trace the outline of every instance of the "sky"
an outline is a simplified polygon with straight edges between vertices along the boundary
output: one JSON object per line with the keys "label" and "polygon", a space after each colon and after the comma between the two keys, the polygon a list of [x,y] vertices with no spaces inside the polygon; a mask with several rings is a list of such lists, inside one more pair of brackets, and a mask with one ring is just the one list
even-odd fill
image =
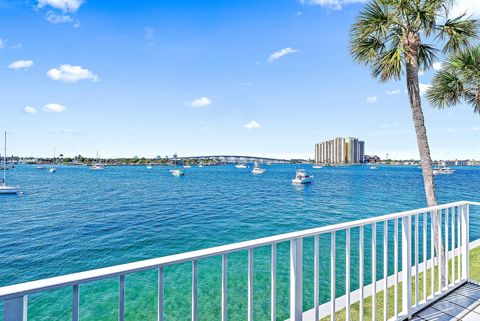
{"label": "sky", "polygon": [[[237,1],[205,0],[121,0],[111,1],[89,0],[0,0],[0,129],[8,131],[8,154],[39,157],[52,155],[54,149],[67,156],[95,157],[97,149],[102,157],[140,157],[232,154],[292,158],[314,158],[314,143],[338,137],[356,137],[366,141],[366,154],[401,159],[419,158],[414,130],[404,81],[379,84],[365,67],[354,63],[349,55],[348,33],[365,0],[247,0]],[[423,104],[433,159],[480,159],[480,118],[471,107],[463,106],[440,111],[432,109],[424,99]],[[452,12],[480,13],[480,0],[460,0]],[[420,77],[421,89],[427,88],[433,74],[431,70]]]}

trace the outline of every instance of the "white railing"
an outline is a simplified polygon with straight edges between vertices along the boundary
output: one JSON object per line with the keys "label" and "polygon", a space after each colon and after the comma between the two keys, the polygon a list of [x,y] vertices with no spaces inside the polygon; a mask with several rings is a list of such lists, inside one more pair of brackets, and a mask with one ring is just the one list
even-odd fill
{"label": "white railing", "polygon": [[[277,283],[277,243],[290,242],[290,321],[317,320],[328,315],[334,321],[338,310],[346,309],[346,320],[350,320],[350,310],[352,305],[358,301],[360,320],[365,319],[364,301],[371,295],[372,320],[403,320],[469,279],[469,205],[480,205],[479,203],[463,201],[438,206],[402,212],[280,235],[142,261],[24,283],[0,287],[0,298],[3,302],[4,321],[27,321],[28,295],[49,290],[69,287],[73,290],[72,321],[79,321],[80,285],[94,281],[117,277],[119,284],[118,319],[123,321],[125,314],[125,276],[135,272],[158,269],[158,298],[157,307],[158,321],[164,321],[164,267],[187,262],[192,263],[191,320],[196,321],[198,317],[198,262],[203,259],[220,255],[222,259],[221,298],[220,303],[222,321],[228,320],[227,258],[230,253],[248,251],[248,303],[246,319],[250,321],[254,320],[254,248],[271,246],[271,320],[277,320]],[[314,291],[313,308],[303,312],[303,240],[308,237],[314,238]],[[321,305],[319,301],[321,271],[319,250],[320,235],[330,235],[330,301]],[[340,231],[345,233],[345,295],[339,297],[336,286],[339,282],[336,278],[337,264],[337,235]],[[358,289],[353,290],[351,284],[351,232],[358,229],[358,265]],[[371,262],[365,262],[365,229],[371,230]],[[393,275],[387,274],[390,261],[389,250],[392,246],[389,241],[389,229],[393,224]],[[439,243],[443,243],[444,255],[437,253],[433,235],[434,228],[438,229]],[[377,316],[376,295],[383,291],[383,316]],[[388,314],[389,301],[388,290],[391,286],[394,290],[393,315]],[[377,256],[377,235],[379,231],[383,238],[383,255]],[[371,284],[364,284],[365,266],[372,268]],[[383,261],[383,279],[377,279],[377,267],[379,260]],[[398,294],[399,284],[411,284],[415,286],[402,286],[400,308]],[[436,212],[441,223],[435,226],[431,222]],[[419,290],[419,276],[423,273],[423,294]],[[430,292],[427,283],[427,273],[430,273]],[[430,245],[430,258],[426,255]],[[442,262],[447,257],[449,264]],[[420,252],[424,252],[420,263]],[[399,253],[403,259],[399,263]]]}

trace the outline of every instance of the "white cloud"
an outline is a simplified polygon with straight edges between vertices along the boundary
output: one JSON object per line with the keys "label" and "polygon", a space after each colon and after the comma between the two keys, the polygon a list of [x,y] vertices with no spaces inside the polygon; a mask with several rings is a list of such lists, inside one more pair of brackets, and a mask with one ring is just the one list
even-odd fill
{"label": "white cloud", "polygon": [[71,16],[67,15],[58,15],[51,11],[46,14],[46,18],[50,23],[55,24],[74,23],[74,19]]}
{"label": "white cloud", "polygon": [[420,91],[420,95],[424,95],[431,86],[432,85],[428,84],[420,83],[419,86]]}
{"label": "white cloud", "polygon": [[476,0],[457,0],[454,5],[450,13],[451,18],[461,15],[465,13],[467,13],[467,15],[472,15],[478,18],[480,17],[480,1]]}
{"label": "white cloud", "polygon": [[44,106],[43,109],[45,112],[60,113],[66,110],[66,109],[67,108],[62,105],[54,103],[51,103]]}
{"label": "white cloud", "polygon": [[432,65],[433,69],[436,71],[438,71],[442,69],[443,65],[443,63],[441,62],[434,62]]}
{"label": "white cloud", "polygon": [[253,120],[250,121],[250,122],[244,125],[245,128],[250,129],[257,129],[262,127],[262,125],[257,122]]}
{"label": "white cloud", "polygon": [[13,62],[9,65],[8,64],[8,68],[16,70],[23,69],[27,69],[33,66],[33,64],[34,64],[32,60],[20,60]]}
{"label": "white cloud", "polygon": [[367,102],[372,103],[373,103],[377,102],[378,98],[377,96],[370,96],[366,98]]}
{"label": "white cloud", "polygon": [[396,95],[400,94],[401,90],[399,89],[395,89],[397,90],[388,90],[386,93],[389,95]]}
{"label": "white cloud", "polygon": [[42,8],[46,6],[49,6],[53,8],[61,10],[64,12],[73,12],[77,11],[84,1],[82,0],[37,0],[39,9],[40,8]]}
{"label": "white cloud", "polygon": [[186,102],[186,105],[196,108],[202,108],[211,105],[212,102],[210,98],[206,97],[201,97],[188,102]]}
{"label": "white cloud", "polygon": [[301,4],[314,5],[318,5],[336,10],[341,10],[343,6],[347,4],[358,3],[365,3],[369,0],[299,0]]}
{"label": "white cloud", "polygon": [[83,80],[99,81],[98,76],[91,71],[87,69],[80,66],[76,66],[67,64],[64,64],[57,68],[50,69],[47,73],[47,76],[56,81],[62,81],[67,83],[71,83]]}
{"label": "white cloud", "polygon": [[287,47],[271,54],[268,59],[268,62],[271,63],[289,54],[291,54],[299,52],[299,50],[298,49],[294,49],[290,47]]}
{"label": "white cloud", "polygon": [[29,106],[27,106],[23,109],[24,113],[31,114],[36,114],[37,112],[36,108]]}

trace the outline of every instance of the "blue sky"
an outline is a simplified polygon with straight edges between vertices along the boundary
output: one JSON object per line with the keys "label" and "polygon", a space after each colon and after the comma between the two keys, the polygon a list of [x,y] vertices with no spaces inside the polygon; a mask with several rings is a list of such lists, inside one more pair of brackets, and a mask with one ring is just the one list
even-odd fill
{"label": "blue sky", "polygon": [[[103,157],[136,156],[221,154],[249,154],[282,157],[313,157],[314,143],[338,136],[353,136],[365,140],[367,154],[389,155],[396,158],[419,158],[404,82],[378,84],[365,67],[354,64],[348,54],[348,34],[351,24],[364,4],[361,0],[244,0],[240,1],[182,0],[105,1],[58,0],[0,1],[0,128],[9,130],[9,154],[29,156],[49,156],[54,148],[66,155],[95,156],[98,149]],[[424,109],[433,158],[480,158],[480,118],[467,106],[441,111],[431,109],[425,100]],[[461,0],[456,10],[480,9],[476,0]],[[422,85],[428,85],[432,75],[431,71],[420,77]]]}

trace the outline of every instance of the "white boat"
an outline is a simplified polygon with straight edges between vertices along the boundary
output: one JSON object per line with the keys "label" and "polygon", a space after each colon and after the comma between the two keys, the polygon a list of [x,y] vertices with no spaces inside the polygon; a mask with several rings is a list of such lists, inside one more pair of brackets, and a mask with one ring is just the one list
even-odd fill
{"label": "white boat", "polygon": [[51,168],[49,170],[50,173],[55,173],[57,170],[55,165],[56,161],[56,150],[54,147],[53,159]]}
{"label": "white boat", "polygon": [[200,168],[203,168],[205,166],[201,164],[197,166]]}
{"label": "white boat", "polygon": [[449,175],[454,173],[455,171],[455,170],[445,166],[441,166],[443,167],[434,168],[433,170],[433,174],[436,175]]}
{"label": "white boat", "polygon": [[256,175],[257,175],[265,173],[266,170],[262,168],[257,164],[259,163],[255,163],[255,165],[252,171],[253,174]]}
{"label": "white boat", "polygon": [[182,169],[173,169],[169,171],[171,172],[173,176],[175,176],[180,177],[178,176],[183,176],[185,175],[185,171]]}
{"label": "white boat", "polygon": [[37,166],[36,169],[41,170],[43,170],[47,167],[43,166]]}
{"label": "white boat", "polygon": [[191,168],[191,165],[184,165],[183,167],[189,169],[187,168]]}
{"label": "white boat", "polygon": [[151,168],[152,170],[152,165],[148,165],[146,168],[150,170]]}
{"label": "white boat", "polygon": [[321,169],[324,167],[321,165],[312,165],[312,168],[315,169]]}
{"label": "white boat", "polygon": [[312,182],[314,178],[314,177],[308,174],[306,170],[302,169],[298,169],[296,172],[296,176],[292,181],[293,184],[308,184]]}
{"label": "white boat", "polygon": [[249,167],[245,164],[237,164],[234,166],[238,169],[245,169]]}
{"label": "white boat", "polygon": [[7,186],[6,183],[6,177],[7,159],[6,154],[7,156],[7,149],[6,144],[7,146],[7,139],[6,141],[7,134],[5,130],[5,135],[4,156],[3,177],[3,179],[0,179],[0,184],[1,182],[0,189],[0,194],[20,194],[21,192],[20,188],[17,186]]}
{"label": "white boat", "polygon": [[372,170],[376,170],[378,168],[375,166],[370,166],[371,171]]}
{"label": "white boat", "polygon": [[105,165],[101,164],[99,161],[99,153],[97,149],[97,163],[91,166],[91,170],[101,170],[105,169]]}

